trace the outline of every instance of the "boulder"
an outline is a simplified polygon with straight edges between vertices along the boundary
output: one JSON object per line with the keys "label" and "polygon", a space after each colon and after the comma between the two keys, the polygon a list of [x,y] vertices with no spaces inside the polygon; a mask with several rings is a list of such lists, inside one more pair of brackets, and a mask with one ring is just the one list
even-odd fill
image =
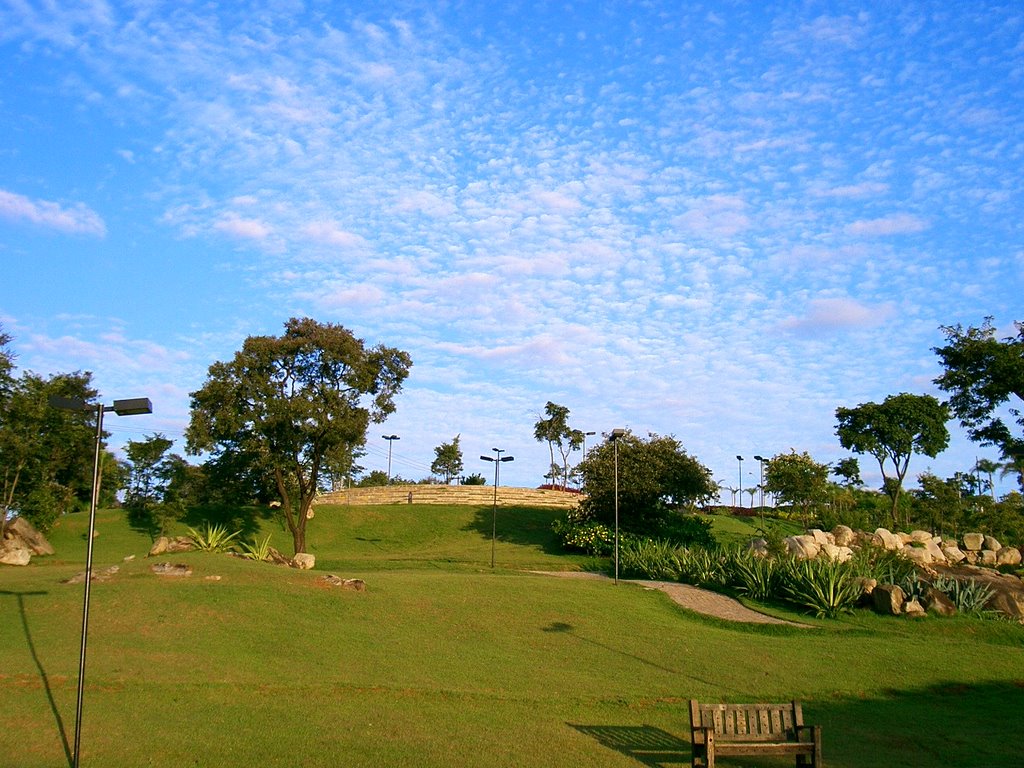
{"label": "boulder", "polygon": [[942,552],[946,561],[954,565],[958,564],[966,559],[966,554],[955,544],[951,546],[947,545],[943,545]]}
{"label": "boulder", "polygon": [[842,547],[850,547],[856,540],[856,535],[852,528],[845,525],[837,525],[832,532],[835,545]]}
{"label": "boulder", "polygon": [[40,556],[52,555],[56,552],[53,547],[41,533],[34,528],[29,521],[19,516],[10,521],[5,532],[5,538],[12,538],[20,541],[33,555]]}
{"label": "boulder", "polygon": [[886,615],[900,615],[906,598],[905,594],[899,586],[883,584],[876,586],[872,593],[872,598],[874,610],[879,613]]}
{"label": "boulder", "polygon": [[314,568],[315,564],[315,555],[307,553],[296,553],[292,561],[293,567],[304,570],[310,570]]}
{"label": "boulder", "polygon": [[808,533],[819,547],[820,548],[827,544],[834,544],[834,538],[830,534],[818,529],[810,529]]}
{"label": "boulder", "polygon": [[915,598],[911,598],[905,602],[902,608],[904,615],[905,615],[911,618],[920,618],[926,615],[925,609],[919,601]]}
{"label": "boulder", "polygon": [[869,577],[862,577],[858,579],[860,583],[861,593],[858,604],[865,606],[869,606],[873,604],[873,592],[877,585],[877,580]]}
{"label": "boulder", "polygon": [[887,529],[882,527],[875,529],[874,536],[881,546],[888,550],[897,551],[903,549],[904,543],[901,538]]}
{"label": "boulder", "polygon": [[933,559],[927,548],[908,544],[902,550],[904,557],[918,565],[928,565],[932,563]]}
{"label": "boulder", "polygon": [[267,561],[277,565],[291,566],[291,559],[282,554],[280,551],[273,547],[269,547],[268,550]]}
{"label": "boulder", "polygon": [[923,595],[922,600],[924,606],[928,613],[945,617],[957,614],[957,608],[950,598],[944,593],[934,587],[928,587]]}
{"label": "boulder", "polygon": [[998,540],[991,536],[985,536],[983,543],[983,550],[989,550],[997,553],[1003,547]]}
{"label": "boulder", "polygon": [[848,561],[852,558],[853,552],[849,547],[825,543],[821,548],[820,553],[828,559],[842,563]]}
{"label": "boulder", "polygon": [[931,558],[931,562],[945,562],[946,557],[944,552],[937,541],[932,540],[927,543],[925,548]]}
{"label": "boulder", "polygon": [[911,542],[918,542],[927,544],[932,541],[933,537],[931,533],[923,530],[914,530],[909,534]]}
{"label": "boulder", "polygon": [[1003,547],[996,552],[996,562],[997,566],[1016,566],[1020,564],[1022,560],[1022,555],[1020,550],[1013,547]]}
{"label": "boulder", "polygon": [[168,537],[164,536],[159,536],[154,542],[147,556],[151,557],[160,555],[167,552],[170,541]]}
{"label": "boulder", "polygon": [[192,551],[194,548],[194,542],[189,536],[178,536],[169,541],[166,551],[168,553],[178,553]]}
{"label": "boulder", "polygon": [[819,546],[815,543],[813,536],[806,534],[788,537],[784,540],[787,550],[787,552],[800,559],[814,559],[819,554],[820,550]]}
{"label": "boulder", "polygon": [[16,566],[26,566],[30,563],[32,554],[28,548],[20,545],[14,544],[10,541],[0,542],[0,564]]}
{"label": "boulder", "polygon": [[984,566],[994,568],[997,564],[996,550],[984,549],[980,553],[979,563]]}
{"label": "boulder", "polygon": [[767,556],[769,552],[768,544],[765,538],[758,538],[751,541],[748,548],[751,552],[760,556]]}
{"label": "boulder", "polygon": [[964,549],[970,552],[976,552],[981,550],[984,543],[984,535],[979,533],[965,533],[963,539]]}

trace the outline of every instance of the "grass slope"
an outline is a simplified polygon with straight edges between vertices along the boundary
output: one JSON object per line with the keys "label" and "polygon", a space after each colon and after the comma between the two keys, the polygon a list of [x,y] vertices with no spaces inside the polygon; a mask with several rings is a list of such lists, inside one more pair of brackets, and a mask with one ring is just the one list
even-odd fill
{"label": "grass slope", "polygon": [[[1014,725],[1024,714],[1024,630],[1011,624],[966,619],[907,622],[864,614],[803,629],[728,624],[687,613],[658,592],[635,585],[540,576],[527,570],[579,569],[589,562],[557,555],[548,525],[557,512],[498,509],[497,569],[489,569],[491,510],[460,507],[320,507],[309,529],[318,571],[301,572],[200,552],[170,557],[195,568],[189,579],[160,579],[149,572],[148,538],[131,530],[116,511],[101,513],[95,556],[96,570],[118,563],[122,571],[111,581],[93,585],[82,763],[95,768],[161,765],[264,766],[663,766],[689,763],[687,698],[739,701],[803,699],[808,720],[823,724],[827,765],[836,767],[1013,765],[1020,761]],[[82,568],[84,516],[66,518],[51,538],[59,553],[22,569],[0,569],[0,766],[66,766],[74,722],[82,588],[59,583]],[[359,594],[318,585],[324,571],[367,580],[368,590]],[[268,521],[256,521],[287,551],[288,538]],[[786,765],[743,761],[731,765]]]}

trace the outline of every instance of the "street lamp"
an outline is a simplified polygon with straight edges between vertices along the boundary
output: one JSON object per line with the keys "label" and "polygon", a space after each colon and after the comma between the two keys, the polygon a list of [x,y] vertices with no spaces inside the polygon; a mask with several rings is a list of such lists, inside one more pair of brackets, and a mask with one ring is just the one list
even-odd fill
{"label": "street lamp", "polygon": [[618,440],[626,434],[626,430],[621,428],[617,428],[610,431],[609,438],[613,442],[614,464],[614,503],[615,531],[614,554],[614,583],[618,585],[619,567],[619,491],[618,487],[619,481],[618,456]]}
{"label": "street lamp", "polygon": [[113,411],[120,416],[147,414],[152,413],[152,404],[148,398],[137,398],[116,400],[109,406],[97,403],[91,403],[78,399],[51,396],[48,400],[51,407],[61,410],[79,412],[96,412],[96,431],[92,488],[87,538],[87,549],[82,618],[81,641],[76,706],[76,717],[73,756],[73,768],[80,768],[80,747],[88,628],[95,520],[100,488],[100,470],[103,418],[104,412]]}
{"label": "street lamp", "polygon": [[760,505],[762,524],[762,530],[765,526],[764,520],[765,516],[764,507],[764,465],[768,460],[759,455],[755,455],[753,458],[759,462],[760,472],[760,480],[759,489]]}
{"label": "street lamp", "polygon": [[394,434],[390,435],[382,435],[383,439],[387,440],[389,445],[388,454],[388,466],[387,477],[388,483],[390,483],[391,477],[391,469],[392,449],[393,441],[401,439],[399,435]]}
{"label": "street lamp", "polygon": [[744,457],[738,454],[736,457],[739,463],[739,505],[742,510],[742,463],[744,461]]}
{"label": "street lamp", "polygon": [[497,496],[500,474],[500,463],[514,461],[514,456],[506,456],[502,457],[501,454],[505,452],[504,449],[491,448],[497,454],[497,458],[486,455],[480,455],[481,459],[495,464],[495,471],[494,490],[492,512],[492,531],[491,568],[495,568],[495,549],[496,527],[496,514]]}

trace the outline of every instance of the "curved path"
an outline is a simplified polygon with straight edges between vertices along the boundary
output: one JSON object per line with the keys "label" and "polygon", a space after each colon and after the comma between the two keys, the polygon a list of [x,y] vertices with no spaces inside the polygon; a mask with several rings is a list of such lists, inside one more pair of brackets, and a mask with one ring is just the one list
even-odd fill
{"label": "curved path", "polygon": [[[628,583],[638,584],[648,589],[657,589],[663,591],[677,604],[692,611],[724,620],[747,623],[803,626],[798,624],[763,614],[748,608],[733,598],[687,584],[673,582],[624,579]],[[568,578],[608,580],[611,578],[599,573],[563,571],[559,572],[547,571],[531,571],[538,574]]]}

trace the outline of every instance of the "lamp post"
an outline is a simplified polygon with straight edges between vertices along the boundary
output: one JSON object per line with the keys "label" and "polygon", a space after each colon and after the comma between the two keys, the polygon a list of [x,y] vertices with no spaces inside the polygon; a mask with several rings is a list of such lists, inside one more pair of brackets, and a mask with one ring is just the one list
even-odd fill
{"label": "lamp post", "polygon": [[765,464],[768,460],[759,455],[755,455],[753,458],[759,462],[760,472],[759,494],[762,522],[762,527],[764,527],[764,468]]}
{"label": "lamp post", "polygon": [[491,448],[497,455],[495,458],[487,455],[480,455],[481,459],[495,464],[495,472],[494,489],[492,511],[492,529],[491,568],[495,568],[496,514],[497,496],[500,474],[500,464],[504,462],[509,462],[514,461],[514,456],[501,456],[505,449]]}
{"label": "lamp post", "polygon": [[73,768],[80,768],[80,749],[89,612],[96,510],[99,496],[101,447],[103,435],[103,414],[108,411],[113,411],[120,416],[147,414],[152,413],[152,404],[148,398],[139,398],[115,400],[111,406],[89,403],[84,400],[51,396],[49,400],[50,406],[60,410],[79,412],[96,412],[96,429],[92,488],[87,537],[87,547],[83,602],[81,637],[76,706],[76,716],[73,755]]}
{"label": "lamp post", "polygon": [[614,464],[614,515],[615,521],[614,562],[614,583],[618,585],[619,567],[619,486],[618,449],[618,440],[626,434],[626,430],[621,428],[616,428],[611,431],[609,438],[613,442]]}
{"label": "lamp post", "polygon": [[399,435],[394,434],[390,435],[382,435],[383,439],[387,440],[389,445],[388,454],[388,466],[387,477],[388,483],[390,483],[391,477],[391,471],[392,449],[393,441],[401,439]]}
{"label": "lamp post", "polygon": [[742,462],[744,461],[744,457],[741,455],[737,455],[736,458],[739,464],[739,504],[742,509]]}

